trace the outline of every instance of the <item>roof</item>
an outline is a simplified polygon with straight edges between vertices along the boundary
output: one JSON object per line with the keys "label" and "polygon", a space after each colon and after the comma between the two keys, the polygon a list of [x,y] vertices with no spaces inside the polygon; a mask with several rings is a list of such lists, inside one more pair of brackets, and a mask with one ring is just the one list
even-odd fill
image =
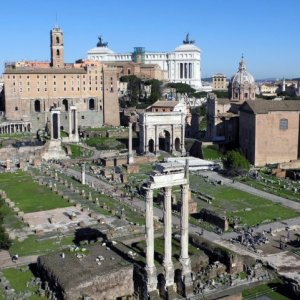
{"label": "roof", "polygon": [[6,68],[4,72],[4,74],[85,74],[87,73],[86,69],[82,68]]}
{"label": "roof", "polygon": [[174,107],[178,104],[180,103],[177,101],[163,101],[159,100],[157,101],[150,106],[151,107]]}
{"label": "roof", "polygon": [[[96,278],[105,277],[111,273],[117,272],[124,268],[132,268],[132,265],[115,252],[99,244],[92,246],[86,246],[86,252],[76,251],[71,252],[67,249],[63,251],[52,253],[39,257],[38,263],[54,277],[56,277],[58,284],[65,290],[67,290],[80,285],[84,285]],[[104,259],[101,263],[101,265],[98,265],[96,259],[101,255]],[[81,259],[76,258],[76,254],[83,254],[85,256]],[[61,253],[65,253],[65,258],[62,258]]]}
{"label": "roof", "polygon": [[296,100],[285,100],[281,101],[263,100],[249,100],[244,103],[240,108],[241,111],[245,111],[252,112],[255,114],[265,114],[271,111],[299,111],[300,113],[300,101]]}

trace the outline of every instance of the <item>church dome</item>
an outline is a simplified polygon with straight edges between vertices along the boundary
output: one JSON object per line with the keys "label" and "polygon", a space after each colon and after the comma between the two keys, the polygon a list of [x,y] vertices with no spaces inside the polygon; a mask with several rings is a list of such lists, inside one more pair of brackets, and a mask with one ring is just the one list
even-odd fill
{"label": "church dome", "polygon": [[239,69],[237,73],[233,76],[232,81],[232,85],[235,85],[252,84],[250,85],[255,84],[255,81],[253,76],[247,71],[246,72],[246,68],[243,57],[242,58],[239,64]]}

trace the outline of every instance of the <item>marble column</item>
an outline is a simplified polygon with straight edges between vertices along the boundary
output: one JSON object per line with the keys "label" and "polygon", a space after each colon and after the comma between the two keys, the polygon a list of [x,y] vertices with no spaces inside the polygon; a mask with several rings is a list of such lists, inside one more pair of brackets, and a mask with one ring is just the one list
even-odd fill
{"label": "marble column", "polygon": [[146,265],[145,269],[147,273],[147,285],[148,293],[157,289],[157,277],[156,268],[154,262],[154,234],[153,211],[153,190],[151,189],[146,189]]}
{"label": "marble column", "polygon": [[68,112],[69,124],[69,140],[71,141],[73,137],[73,129],[72,114],[72,109],[70,108]]}
{"label": "marble column", "polygon": [[[182,201],[181,212],[180,226],[181,232],[181,249],[180,260],[182,267],[182,272],[183,282],[185,286],[185,296],[188,297],[193,294],[193,284],[191,274],[191,262],[188,251],[189,243],[189,184],[188,183],[181,186],[181,203]],[[185,177],[187,180],[189,182],[189,163],[188,159],[187,157],[185,168]]]}
{"label": "marble column", "polygon": [[159,153],[159,134],[158,129],[156,124],[155,126],[155,147],[154,151],[155,149],[155,154],[158,155]]}
{"label": "marble column", "polygon": [[82,164],[81,177],[81,182],[84,186],[86,182],[85,177],[85,163]]}
{"label": "marble column", "polygon": [[78,107],[74,106],[74,139],[79,142],[78,124],[78,119],[77,108]]}
{"label": "marble column", "polygon": [[[51,110],[51,123],[50,121],[51,127],[51,139],[61,140],[60,131],[60,111],[57,107],[56,109]],[[54,131],[56,127],[57,131],[57,138],[55,138],[55,136]],[[56,124],[54,124],[54,118],[55,114],[57,118],[56,120]]]}
{"label": "marble column", "polygon": [[134,161],[132,149],[132,124],[133,123],[129,122],[129,137],[128,146],[129,150],[128,157],[128,164],[130,164],[134,163]]}
{"label": "marble column", "polygon": [[165,270],[166,287],[175,285],[174,284],[174,268],[172,260],[172,222],[171,191],[171,187],[165,187],[164,190],[164,259],[163,263]]}

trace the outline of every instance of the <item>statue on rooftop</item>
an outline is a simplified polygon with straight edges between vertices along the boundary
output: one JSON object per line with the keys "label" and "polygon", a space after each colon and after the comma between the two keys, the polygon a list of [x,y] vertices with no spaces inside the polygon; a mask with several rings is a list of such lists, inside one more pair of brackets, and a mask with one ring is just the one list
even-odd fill
{"label": "statue on rooftop", "polygon": [[183,44],[194,44],[195,42],[195,40],[190,40],[189,37],[189,33],[187,33],[186,38],[187,39],[183,40]]}
{"label": "statue on rooftop", "polygon": [[108,43],[109,42],[104,42],[102,38],[102,36],[100,36],[98,37],[99,41],[97,44],[97,47],[107,47]]}

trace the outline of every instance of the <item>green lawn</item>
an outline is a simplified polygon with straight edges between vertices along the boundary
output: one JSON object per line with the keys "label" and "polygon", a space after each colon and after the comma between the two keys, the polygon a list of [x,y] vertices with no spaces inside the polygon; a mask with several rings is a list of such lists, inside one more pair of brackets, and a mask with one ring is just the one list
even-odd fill
{"label": "green lawn", "polygon": [[19,256],[38,255],[47,253],[61,249],[63,246],[75,244],[73,242],[74,236],[69,236],[63,237],[60,242],[57,238],[48,238],[42,239],[34,235],[30,235],[23,241],[14,240],[9,250],[10,254],[13,255],[18,254]]}
{"label": "green lawn", "polygon": [[[81,157],[90,157],[93,153],[93,151],[91,150],[86,149],[86,150],[82,147],[78,145],[72,144],[68,145],[70,146],[72,152],[71,157],[73,159]],[[85,151],[88,152],[88,155],[84,155]]]}
{"label": "green lawn", "polygon": [[250,289],[245,289],[242,293],[243,299],[247,300],[248,299],[255,299],[260,296],[266,295],[268,297],[273,300],[287,300],[292,299],[286,294],[287,290],[284,285],[280,282],[279,281],[275,281],[270,283],[257,286]]}
{"label": "green lawn", "polygon": [[41,186],[37,183],[33,181],[32,177],[28,174],[24,172],[17,172],[15,173],[6,173],[0,174],[0,184],[1,188],[6,192],[8,196],[20,209],[26,213],[47,210],[65,207],[70,206],[66,201],[46,187],[45,186]]}
{"label": "green lawn", "polygon": [[[202,200],[197,199],[199,210],[204,207],[226,213],[227,217],[240,217],[242,225],[243,224],[253,225],[264,222],[270,222],[277,218],[283,220],[299,216],[299,213],[293,210],[271,201],[233,188],[221,185],[213,185],[204,181],[204,180],[201,176],[191,175],[190,180],[191,189],[195,191],[199,191],[215,198],[210,205]],[[250,208],[250,211],[245,211],[246,208]],[[196,196],[194,196],[195,200]]]}
{"label": "green lawn", "polygon": [[44,297],[38,296],[37,291],[38,293],[38,286],[36,285],[30,284],[31,282],[35,277],[29,268],[27,271],[27,269],[23,267],[24,268],[13,268],[5,269],[4,268],[3,273],[6,278],[10,283],[13,289],[15,289],[16,293],[28,291],[32,291],[32,296],[27,299],[34,300],[38,300],[47,299]]}
{"label": "green lawn", "polygon": [[99,150],[116,150],[125,149],[126,147],[126,145],[122,143],[117,139],[116,138],[98,137],[92,137],[94,138],[89,138],[85,141],[88,146],[95,147]]}
{"label": "green lawn", "polygon": [[223,157],[223,156],[222,152],[219,151],[216,146],[212,145],[208,146],[203,146],[202,149],[203,155],[203,159],[210,160],[216,160]]}

